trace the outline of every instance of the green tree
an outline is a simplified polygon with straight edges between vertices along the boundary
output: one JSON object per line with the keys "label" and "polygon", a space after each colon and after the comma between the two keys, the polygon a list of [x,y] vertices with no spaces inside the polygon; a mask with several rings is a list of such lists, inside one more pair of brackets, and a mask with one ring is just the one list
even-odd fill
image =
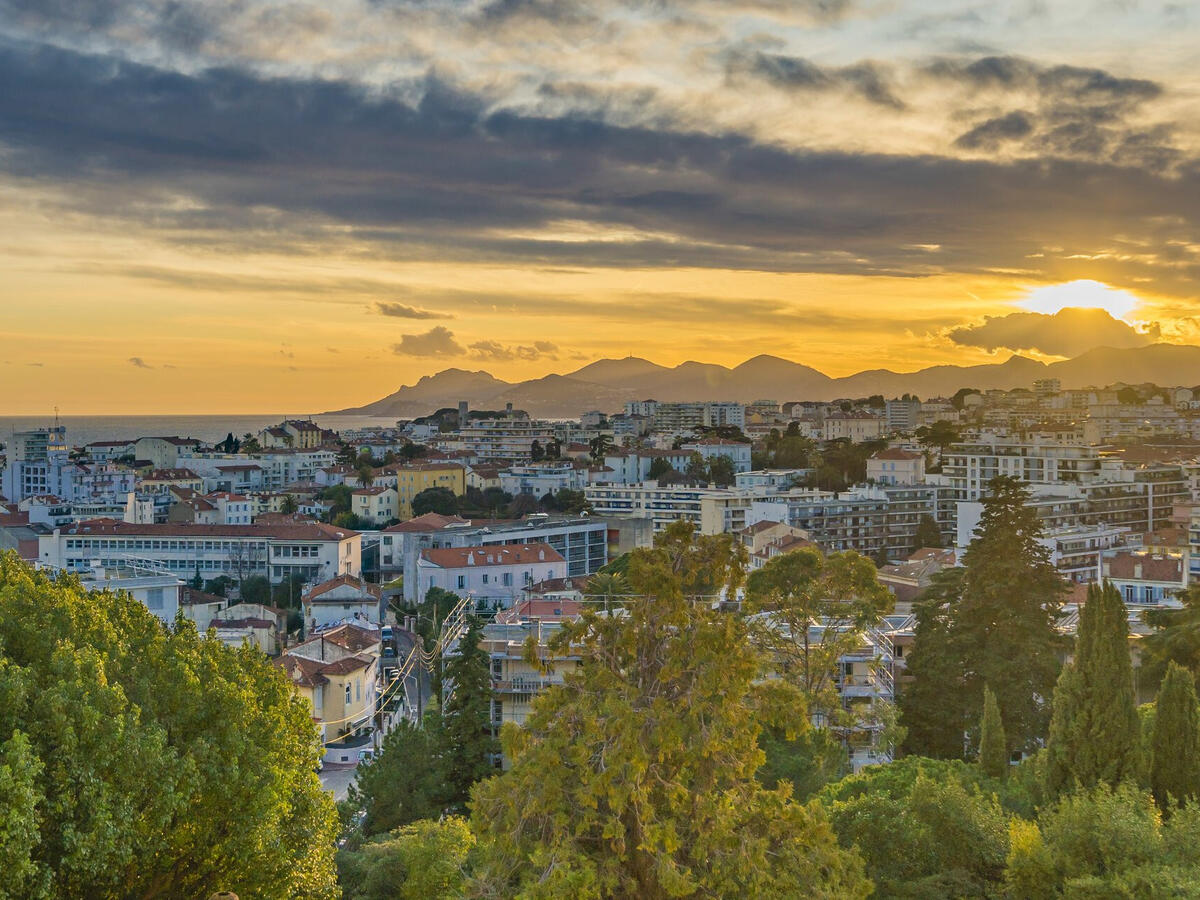
{"label": "green tree", "polygon": [[601,571],[591,577],[586,586],[587,599],[599,602],[606,611],[624,604],[625,596],[631,591],[625,576],[619,572],[609,572]]}
{"label": "green tree", "polygon": [[735,483],[735,469],[733,461],[729,456],[721,455],[710,460],[708,467],[708,480],[718,486],[729,486]]}
{"label": "green tree", "polygon": [[784,782],[791,784],[793,796],[800,800],[808,800],[825,786],[845,774],[848,766],[848,751],[836,734],[828,728],[811,728],[789,738],[786,729],[769,726],[763,728],[759,742],[766,759],[755,776],[768,789],[774,789]]}
{"label": "green tree", "polygon": [[1030,748],[1045,735],[1049,716],[1049,701],[1058,672],[1063,641],[1055,627],[1065,586],[1040,541],[1041,529],[1037,513],[1028,503],[1029,491],[1017,478],[999,477],[989,482],[979,527],[963,558],[962,570],[946,570],[936,577],[919,609],[915,643],[906,665],[915,682],[902,693],[903,724],[908,728],[910,749],[928,755],[944,755],[954,743],[953,736],[974,732],[985,683],[995,690],[1009,741],[1014,748]]}
{"label": "green tree", "polygon": [[258,604],[271,604],[271,586],[267,577],[260,575],[252,575],[241,580],[239,588],[239,595],[242,602]]}
{"label": "green tree", "polygon": [[843,726],[853,724],[853,718],[843,707],[836,678],[841,657],[861,647],[864,633],[892,608],[894,596],[878,582],[876,568],[870,560],[851,550],[827,555],[817,549],[805,547],[774,558],[750,575],[746,583],[744,608],[751,621],[751,638],[776,668],[781,677],[799,689],[812,716],[822,724]]}
{"label": "green tree", "polygon": [[1153,795],[1160,808],[1165,812],[1180,804],[1200,799],[1200,715],[1194,681],[1191,673],[1172,662],[1157,694],[1151,750],[1150,782]]}
{"label": "green tree", "polygon": [[201,591],[205,583],[200,571],[199,565],[198,564],[195,573],[188,586],[193,590],[197,591]]}
{"label": "green tree", "polygon": [[589,445],[590,456],[595,463],[601,462],[604,458],[613,447],[612,438],[606,434],[600,434],[590,440]]}
{"label": "green tree", "polygon": [[245,433],[240,442],[239,449],[241,453],[249,455],[259,454],[264,451],[257,437],[249,433]]}
{"label": "green tree", "polygon": [[984,691],[984,705],[980,731],[980,753],[979,758],[980,766],[987,775],[994,778],[1002,778],[1007,774],[1009,754],[1000,711],[995,696],[986,685]]}
{"label": "green tree", "polygon": [[440,487],[433,487],[422,490],[413,497],[412,504],[413,515],[418,516],[430,513],[435,513],[445,516],[455,515],[458,510],[458,499],[450,488]]}
{"label": "green tree", "polygon": [[420,726],[402,718],[387,735],[379,751],[371,760],[358,766],[355,782],[348,791],[349,807],[363,811],[362,832],[368,836],[380,835],[422,819],[439,817],[445,809],[446,793],[440,722],[436,712],[431,712]]}
{"label": "green tree", "polygon": [[297,497],[294,494],[288,493],[283,496],[280,509],[283,514],[290,515],[297,513],[298,509]]}
{"label": "green tree", "polygon": [[1106,582],[1103,586],[1089,585],[1087,600],[1080,612],[1074,659],[1062,670],[1053,697],[1053,714],[1046,751],[1045,767],[1047,795],[1053,796],[1077,782],[1087,788],[1101,782],[1113,785],[1137,776],[1141,768],[1140,724],[1134,700],[1126,609],[1116,588]]}
{"label": "green tree", "polygon": [[957,443],[961,440],[961,434],[957,426],[952,422],[939,419],[930,425],[918,427],[914,433],[919,443],[928,448],[936,448],[940,454],[945,452],[952,444]]}
{"label": "green tree", "polygon": [[757,743],[763,722],[801,731],[805,726],[802,699],[785,685],[760,680],[764,665],[739,617],[715,609],[711,599],[717,589],[738,587],[745,553],[726,535],[693,539],[690,525],[678,522],[657,538],[655,548],[633,551],[627,578],[638,598],[627,601],[623,618],[585,613],[581,621],[566,625],[552,640],[552,652],[576,656],[582,665],[564,674],[564,684],[540,695],[523,730],[506,725],[502,738],[511,769],[475,787],[472,820],[481,853],[474,889],[479,896],[542,898],[664,898],[691,896],[801,896],[819,898],[863,898],[870,890],[854,854],[840,850],[820,812],[792,801],[788,786],[768,792],[753,777],[764,760]]}
{"label": "green tree", "polygon": [[668,458],[664,457],[657,457],[652,460],[648,470],[647,478],[654,480],[658,480],[668,473],[674,470]]}
{"label": "green tree", "polygon": [[1178,595],[1183,608],[1147,610],[1144,616],[1148,624],[1156,628],[1154,632],[1142,639],[1141,645],[1143,659],[1142,674],[1152,684],[1164,677],[1168,664],[1174,662],[1195,674],[1200,673],[1200,583],[1194,583]]}
{"label": "green tree", "polygon": [[392,834],[338,854],[339,881],[342,887],[344,900],[446,900],[463,896],[466,884],[466,870],[469,854],[476,841],[465,820],[457,817],[449,817],[438,821],[424,820],[399,828]]}
{"label": "green tree", "polygon": [[689,460],[685,468],[684,474],[689,481],[693,483],[707,483],[708,477],[708,466],[703,457],[700,453],[694,451],[689,455]]}
{"label": "green tree", "polygon": [[535,462],[542,461],[545,457],[545,451],[540,442],[536,440],[534,440],[531,445],[530,450],[531,461]]}
{"label": "green tree", "polygon": [[995,797],[967,787],[957,778],[939,779],[919,772],[906,793],[892,794],[870,790],[827,805],[828,813],[842,846],[857,849],[865,858],[867,875],[875,882],[878,897],[928,898],[997,896],[1003,879],[1008,845],[1008,820]]}
{"label": "green tree", "polygon": [[334,897],[335,810],[314,773],[320,750],[309,707],[280,672],[253,649],[234,650],[200,636],[186,619],[169,631],[145,607],[124,593],[86,593],[75,580],[33,573],[11,554],[0,557],[0,731],[0,778],[3,879],[21,878],[24,887],[15,895],[34,898],[119,897],[203,897],[231,887],[246,897]]}
{"label": "green tree", "polygon": [[930,514],[921,514],[915,536],[914,551],[923,548],[942,548],[944,545],[941,531],[936,520]]}
{"label": "green tree", "polygon": [[481,645],[482,623],[476,616],[467,616],[465,630],[459,639],[456,651],[449,659],[443,673],[443,685],[450,693],[443,706],[444,764],[444,779],[450,804],[464,810],[472,785],[493,773],[499,746],[493,735],[491,721],[492,690],[490,656]]}
{"label": "green tree", "polygon": [[365,488],[372,486],[375,479],[375,470],[372,459],[369,454],[364,457],[360,457],[356,465],[356,477],[360,487]]}

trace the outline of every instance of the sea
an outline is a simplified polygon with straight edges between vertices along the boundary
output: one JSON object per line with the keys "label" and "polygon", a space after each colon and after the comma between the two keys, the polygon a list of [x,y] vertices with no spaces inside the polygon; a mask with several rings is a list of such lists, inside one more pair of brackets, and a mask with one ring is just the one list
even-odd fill
{"label": "sea", "polygon": [[[359,415],[324,415],[304,416],[278,414],[240,415],[169,416],[62,416],[56,421],[66,427],[67,445],[78,447],[97,441],[121,440],[165,436],[195,438],[209,443],[224,439],[230,432],[238,438],[247,433],[256,433],[266,427],[278,424],[285,419],[310,418],[323,427],[337,431],[377,427],[395,427],[396,418]],[[13,433],[54,425],[54,416],[0,416],[0,442]]]}

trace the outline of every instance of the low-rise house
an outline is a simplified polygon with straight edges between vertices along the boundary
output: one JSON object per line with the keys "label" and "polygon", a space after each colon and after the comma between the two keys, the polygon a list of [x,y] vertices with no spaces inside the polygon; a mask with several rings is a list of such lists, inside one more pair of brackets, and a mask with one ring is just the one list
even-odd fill
{"label": "low-rise house", "polygon": [[375,712],[378,692],[378,662],[381,650],[381,631],[350,624],[344,624],[324,631],[285,651],[275,662],[287,675],[298,693],[309,701],[324,740],[332,740],[357,731],[370,723]]}
{"label": "low-rise house", "polygon": [[382,525],[399,517],[399,508],[398,493],[394,487],[380,486],[372,486],[353,490],[351,498],[351,511],[362,520],[378,525]]}
{"label": "low-rise house", "polygon": [[1105,553],[1101,563],[1103,577],[1115,586],[1127,605],[1158,605],[1181,606],[1178,594],[1187,588],[1189,581],[1188,567],[1182,555],[1163,552],[1140,552],[1129,550],[1118,550]]}
{"label": "low-rise house", "polygon": [[306,590],[302,598],[302,606],[305,628],[311,633],[328,626],[345,622],[366,622],[377,624],[383,622],[384,606],[380,585],[367,583],[356,577],[344,575],[323,582]]}
{"label": "low-rise house", "polygon": [[207,631],[220,612],[228,606],[229,602],[226,598],[191,588],[185,587],[182,592],[180,603],[184,616],[194,622],[198,632],[202,634]]}
{"label": "low-rise house", "polygon": [[866,476],[868,480],[887,485],[907,485],[924,483],[925,477],[925,457],[923,453],[895,448],[888,448],[875,454],[867,460]]}

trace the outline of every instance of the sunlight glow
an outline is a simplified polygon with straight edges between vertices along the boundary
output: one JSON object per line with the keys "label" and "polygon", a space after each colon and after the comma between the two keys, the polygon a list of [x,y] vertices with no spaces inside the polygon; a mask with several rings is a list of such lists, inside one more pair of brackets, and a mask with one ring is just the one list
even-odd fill
{"label": "sunlight glow", "polygon": [[1115,318],[1124,318],[1140,305],[1141,300],[1132,294],[1093,280],[1077,280],[1069,282],[1032,289],[1018,305],[1027,310],[1040,313],[1053,314],[1065,308],[1093,308],[1105,310]]}

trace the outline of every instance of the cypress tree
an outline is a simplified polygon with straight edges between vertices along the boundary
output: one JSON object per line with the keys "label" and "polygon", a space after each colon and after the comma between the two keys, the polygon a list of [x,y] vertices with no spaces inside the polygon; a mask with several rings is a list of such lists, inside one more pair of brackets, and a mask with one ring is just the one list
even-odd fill
{"label": "cypress tree", "polygon": [[1166,813],[1170,807],[1200,798],[1200,714],[1193,676],[1183,667],[1171,661],[1157,697],[1150,772],[1152,792],[1160,808]]}
{"label": "cypress tree", "polygon": [[459,641],[458,651],[445,666],[443,681],[453,692],[445,702],[442,716],[443,756],[449,803],[464,808],[473,784],[494,772],[493,759],[500,747],[492,734],[491,719],[492,692],[490,658],[480,644],[482,624],[476,616],[468,616],[465,631]]}
{"label": "cypress tree", "polygon": [[1131,661],[1129,656],[1127,612],[1117,590],[1108,582],[1102,586],[1090,585],[1086,603],[1080,612],[1075,657],[1060,677],[1054,693],[1053,712],[1047,753],[1046,788],[1050,794],[1058,793],[1076,782],[1087,788],[1103,782],[1113,786],[1138,774],[1140,763],[1140,725],[1134,699]]}
{"label": "cypress tree", "polygon": [[1007,772],[1008,764],[1007,743],[999,707],[995,696],[989,687],[984,687],[984,705],[981,726],[979,762],[985,774],[995,778],[1003,778]]}

